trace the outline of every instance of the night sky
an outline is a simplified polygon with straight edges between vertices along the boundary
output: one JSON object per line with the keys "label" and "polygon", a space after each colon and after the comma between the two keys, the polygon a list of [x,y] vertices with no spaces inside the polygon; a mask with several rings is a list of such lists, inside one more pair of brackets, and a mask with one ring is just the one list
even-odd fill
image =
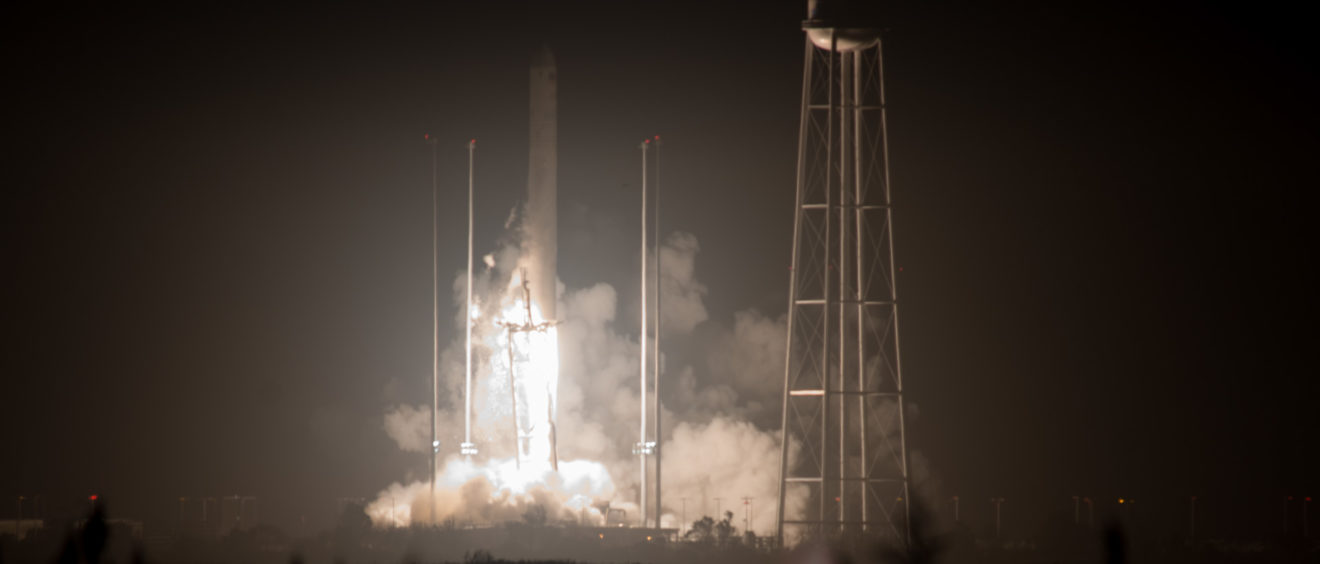
{"label": "night sky", "polygon": [[[431,361],[431,161],[423,133],[440,138],[441,272],[445,285],[465,264],[466,140],[478,139],[477,250],[493,249],[526,184],[527,64],[535,47],[549,44],[559,62],[560,278],[572,289],[600,281],[635,289],[638,140],[658,133],[665,138],[662,230],[692,232],[702,242],[697,267],[714,321],[751,307],[776,317],[786,309],[805,3],[464,3],[452,5],[274,9],[218,7],[189,13],[111,5],[6,18],[3,238],[4,332],[0,516],[11,516],[15,495],[43,494],[55,513],[97,492],[120,514],[167,520],[177,495],[256,494],[265,517],[292,530],[300,515],[321,524],[337,496],[368,497],[426,462],[397,449],[380,426],[387,404],[428,393]],[[1072,507],[1070,495],[1147,499],[1152,512],[1181,516],[1187,495],[1202,496],[1208,527],[1273,531],[1282,495],[1320,495],[1316,403],[1313,211],[1320,90],[1310,20],[1281,8],[1018,3],[1000,6],[892,8],[886,62],[904,372],[909,401],[920,411],[908,435],[945,496],[961,495],[968,519],[985,519],[989,496],[1005,496],[1021,531]]]}

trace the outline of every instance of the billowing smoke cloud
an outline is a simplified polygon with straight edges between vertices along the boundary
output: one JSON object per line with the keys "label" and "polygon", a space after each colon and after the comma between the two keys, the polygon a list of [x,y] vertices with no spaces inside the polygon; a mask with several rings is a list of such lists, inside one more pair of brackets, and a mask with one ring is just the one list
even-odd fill
{"label": "billowing smoke cloud", "polygon": [[386,432],[402,450],[409,452],[425,452],[430,441],[430,410],[428,406],[397,405],[389,410],[385,416],[384,424]]}
{"label": "billowing smoke cloud", "polygon": [[695,278],[695,260],[700,248],[696,236],[683,232],[677,232],[670,235],[666,243],[660,247],[659,257],[662,265],[660,285],[662,301],[661,324],[663,334],[682,335],[690,333],[697,325],[707,320],[708,316],[704,301],[708,289]]}
{"label": "billowing smoke cloud", "polygon": [[734,325],[732,330],[721,329],[706,353],[710,381],[725,384],[735,391],[738,405],[729,407],[736,409],[747,418],[766,426],[778,424],[782,399],[786,338],[786,322],[784,317],[772,319],[753,309],[734,313]]}
{"label": "billowing smoke cloud", "polygon": [[[639,342],[631,328],[616,328],[619,296],[613,287],[603,283],[562,292],[558,303],[560,367],[558,404],[559,472],[529,477],[514,470],[508,389],[500,371],[491,365],[492,348],[501,330],[489,322],[509,299],[509,282],[517,273],[517,245],[507,244],[487,259],[473,286],[480,312],[474,335],[474,438],[482,453],[471,462],[453,455],[437,473],[436,520],[478,524],[522,519],[533,506],[542,508],[548,521],[602,523],[602,507],[626,510],[630,522],[636,518],[638,459],[630,453],[637,439],[639,414],[638,383]],[[783,376],[784,322],[753,311],[737,312],[730,328],[710,319],[704,301],[707,290],[696,278],[697,237],[675,232],[659,250],[664,266],[661,283],[664,335],[702,342],[699,354],[684,355],[683,365],[665,366],[664,526],[678,526],[686,497],[688,522],[716,512],[715,497],[724,498],[723,508],[735,512],[736,525],[742,526],[742,497],[751,497],[752,527],[760,533],[770,533],[775,517],[780,459],[776,405]],[[430,520],[429,484],[392,484],[367,509],[378,526]],[[442,353],[442,444],[455,445],[462,435],[463,345],[461,338]],[[405,450],[425,450],[430,434],[428,408],[397,406],[384,416],[387,433]],[[466,276],[461,272],[453,285],[461,328]],[[793,491],[789,509],[801,504],[800,492]],[[691,339],[698,332],[714,338]]]}
{"label": "billowing smoke cloud", "polygon": [[[673,500],[686,500],[687,518],[691,519],[703,515],[713,516],[725,510],[734,512],[736,526],[741,528],[745,518],[749,528],[759,534],[773,534],[776,522],[776,502],[779,482],[780,450],[778,435],[762,431],[746,421],[720,416],[704,424],[680,423],[672,429],[669,440],[664,441],[663,475],[665,479],[664,489],[671,516],[682,518],[674,506]],[[679,526],[678,518],[666,522],[666,526]]]}

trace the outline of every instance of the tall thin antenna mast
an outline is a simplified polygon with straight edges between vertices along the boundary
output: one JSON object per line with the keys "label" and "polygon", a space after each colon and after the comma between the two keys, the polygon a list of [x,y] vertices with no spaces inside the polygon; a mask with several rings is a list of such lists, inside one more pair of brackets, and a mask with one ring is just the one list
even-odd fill
{"label": "tall thin antenna mast", "polygon": [[476,450],[471,438],[472,378],[472,330],[473,326],[472,309],[473,277],[474,198],[474,164],[475,138],[468,143],[469,161],[468,206],[467,291],[465,315],[466,336],[465,357],[465,430],[464,441],[460,448],[461,454],[470,457]]}
{"label": "tall thin antenna mast", "polygon": [[655,329],[653,357],[654,373],[654,415],[655,495],[654,522],[657,528],[661,527],[662,506],[661,487],[661,447],[662,443],[661,430],[660,365],[661,301],[662,292],[661,279],[661,262],[662,256],[659,220],[660,186],[660,164],[661,142],[660,135],[654,136],[656,152],[654,228],[655,243],[657,250],[655,254],[657,262],[655,277]]}
{"label": "tall thin antenna mast", "polygon": [[647,262],[648,258],[647,235],[647,151],[651,141],[647,139],[641,145],[642,159],[641,258],[641,301],[641,317],[639,341],[640,363],[640,424],[638,452],[640,465],[639,502],[639,514],[641,527],[645,527],[647,523],[647,456],[648,452],[647,437],[647,367],[646,338],[648,330],[647,319]]}
{"label": "tall thin antenna mast", "polygon": [[438,411],[439,335],[439,310],[438,247],[438,147],[436,139],[430,138],[428,133],[426,137],[432,148],[433,244],[432,255],[433,265],[433,380],[431,422],[432,453],[430,459],[430,522],[433,526],[436,522],[435,505],[435,491],[436,459],[438,455],[439,443],[437,436]]}

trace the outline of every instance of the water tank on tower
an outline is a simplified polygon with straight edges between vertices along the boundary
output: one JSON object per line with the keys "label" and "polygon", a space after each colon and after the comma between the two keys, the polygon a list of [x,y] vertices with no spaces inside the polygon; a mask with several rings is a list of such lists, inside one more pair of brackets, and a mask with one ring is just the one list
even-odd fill
{"label": "water tank on tower", "polygon": [[864,49],[875,44],[880,39],[880,15],[877,2],[864,0],[808,0],[808,19],[803,23],[803,27],[814,45],[822,49],[846,52]]}

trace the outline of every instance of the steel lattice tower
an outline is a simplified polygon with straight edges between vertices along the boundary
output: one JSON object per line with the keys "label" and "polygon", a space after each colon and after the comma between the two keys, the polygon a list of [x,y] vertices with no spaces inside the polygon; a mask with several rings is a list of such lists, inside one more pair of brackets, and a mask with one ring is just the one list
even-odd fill
{"label": "steel lattice tower", "polygon": [[783,544],[816,537],[844,542],[887,537],[902,544],[908,541],[908,479],[898,333],[898,313],[893,252],[881,40],[879,29],[824,18],[813,1],[811,18],[804,23],[806,33],[785,376],[778,533]]}

